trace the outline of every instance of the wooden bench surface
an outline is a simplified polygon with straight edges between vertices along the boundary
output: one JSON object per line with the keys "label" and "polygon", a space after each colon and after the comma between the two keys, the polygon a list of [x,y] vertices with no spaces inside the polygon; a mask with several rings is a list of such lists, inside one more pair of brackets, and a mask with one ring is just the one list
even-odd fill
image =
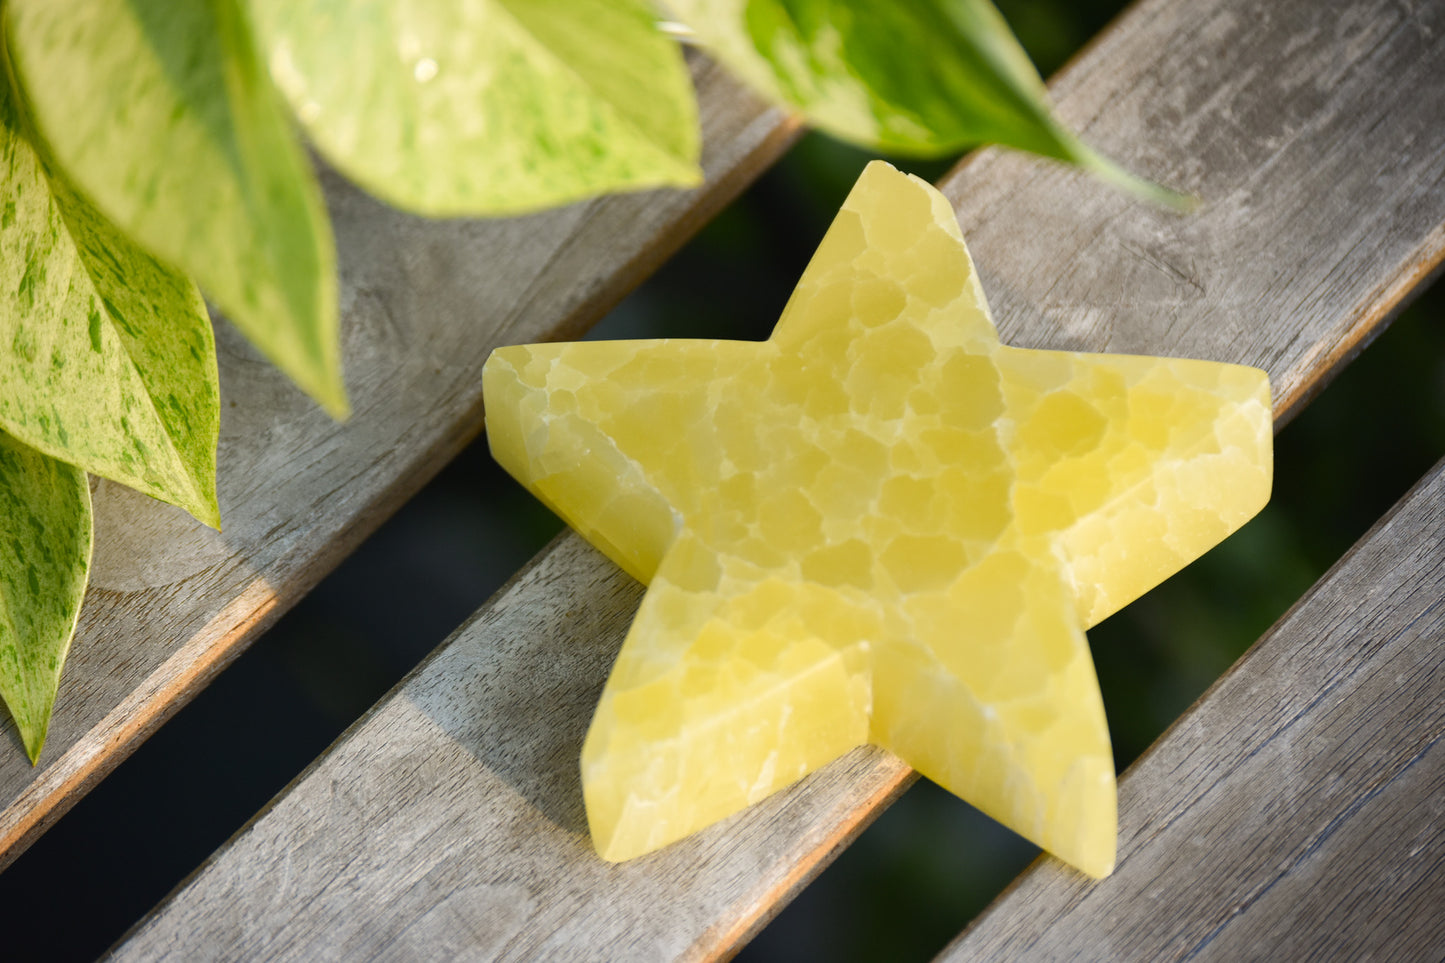
{"label": "wooden bench surface", "polygon": [[[170,959],[691,958],[725,954],[755,929],[908,782],[912,773],[884,752],[864,748],[748,811],[659,853],[615,867],[595,858],[585,832],[576,760],[589,715],[642,589],[570,534],[555,542],[116,948],[115,959]],[[1202,210],[1183,218],[1136,204],[1070,171],[994,151],[974,157],[945,178],[1006,342],[1022,346],[1169,354],[1257,364],[1270,372],[1281,422],[1372,337],[1445,253],[1445,3],[1144,0],[1094,43],[1052,86],[1063,116],[1096,145],[1146,174],[1201,195]],[[1094,953],[1169,957],[1314,938],[1289,929],[1299,894],[1327,878],[1336,880],[1308,911],[1344,927],[1399,886],[1403,909],[1440,904],[1441,653],[1441,480],[1440,468],[1138,764],[1123,781],[1120,871],[1093,885],[1044,859],[952,951],[956,956]],[[1417,911],[1410,925],[1370,931],[1409,947],[1445,939],[1438,913]]]}
{"label": "wooden bench surface", "polygon": [[617,196],[532,217],[491,221],[427,221],[392,211],[334,176],[322,177],[337,239],[346,377],[355,413],[347,424],[335,424],[224,324],[218,330],[222,407],[218,486],[225,530],[218,535],[171,507],[102,480],[94,489],[95,551],[90,584],[39,767],[31,769],[7,715],[8,751],[0,752],[0,869],[10,861],[459,451],[481,429],[481,366],[495,345],[577,335],[590,326],[785,149],[797,131],[796,123],[747,94],[719,68],[693,57],[705,142],[706,183],[700,189]]}

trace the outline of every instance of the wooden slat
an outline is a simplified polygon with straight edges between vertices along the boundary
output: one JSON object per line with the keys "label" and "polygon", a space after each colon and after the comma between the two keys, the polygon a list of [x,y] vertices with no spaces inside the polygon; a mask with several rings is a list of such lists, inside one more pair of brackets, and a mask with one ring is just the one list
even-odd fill
{"label": "wooden slat", "polygon": [[[337,746],[203,877],[202,929],[189,932],[191,911],[175,912],[120,951],[119,959],[414,960],[451,959],[464,948],[476,958],[588,958],[611,960],[685,957],[696,942],[715,943],[713,907],[680,905],[675,898],[698,866],[708,889],[726,888],[728,901],[767,902],[782,883],[758,874],[759,851],[752,845],[734,848],[730,832],[705,834],[638,861],[610,866],[589,853],[576,759],[588,719],[642,589],[572,533],[566,533]],[[846,821],[844,811],[817,822],[819,805],[847,806],[861,789],[887,799],[897,786],[886,771],[870,775],[882,753],[874,750],[820,780],[774,797],[734,822],[750,836],[769,839],[768,857],[799,865],[835,843],[830,826]],[[644,929],[636,926],[637,899],[660,910]]]}
{"label": "wooden slat", "polygon": [[[1019,345],[1145,351],[1255,363],[1271,371],[1286,416],[1387,318],[1410,289],[1436,267],[1445,247],[1445,13],[1440,2],[1412,9],[1369,2],[1148,0],[1118,23],[1054,85],[1063,113],[1100,146],[1153,176],[1200,193],[1205,205],[1189,219],[1143,208],[1068,171],[990,152],[966,164],[947,180],[1006,339]],[[698,957],[724,952],[744,938],[912,777],[904,766],[877,750],[858,750],[789,791],[663,852],[614,868],[598,862],[583,831],[575,761],[588,716],[639,590],[566,538],[356,727],[116,950],[117,959],[184,958],[202,946],[212,958],[304,958],[333,946],[346,958],[407,958],[467,944],[504,959],[547,958],[565,945],[569,958]]]}
{"label": "wooden slat", "polygon": [[1331,375],[1363,348],[1406,297],[1439,268],[1445,250],[1445,1],[1303,0],[1181,2],[1148,0],[1131,8],[1121,24],[1098,37],[1082,59],[1053,86],[1063,116],[1105,152],[1129,158],[1132,167],[1199,196],[1201,210],[1183,217],[1143,209],[1060,168],[1035,165],[1018,156],[990,152],[952,176],[943,187],[956,206],[1004,340],[1018,346],[1176,355],[1256,364],[1270,371],[1279,422],[1289,420]]}
{"label": "wooden slat", "polygon": [[787,147],[796,131],[796,123],[750,96],[718,69],[697,57],[691,62],[700,93],[707,183],[695,191],[657,191],[601,200],[531,217],[489,221],[428,221],[391,211],[332,175],[322,175],[337,237],[346,375],[355,413],[347,425],[334,424],[225,325],[218,332],[223,410],[218,485],[225,530],[214,534],[179,511],[107,482],[95,486],[96,545],[91,582],[40,767],[31,769],[9,722],[0,758],[0,867],[16,854],[243,648],[251,638],[329,570],[481,429],[480,369],[495,345],[575,335],[590,325]]}
{"label": "wooden slat", "polygon": [[1444,461],[1129,771],[1121,783],[1120,862],[1113,876],[1095,884],[1051,861],[1040,861],[940,958],[947,960],[1094,959],[1103,960],[1439,960],[1445,939],[1445,709],[1445,465]]}

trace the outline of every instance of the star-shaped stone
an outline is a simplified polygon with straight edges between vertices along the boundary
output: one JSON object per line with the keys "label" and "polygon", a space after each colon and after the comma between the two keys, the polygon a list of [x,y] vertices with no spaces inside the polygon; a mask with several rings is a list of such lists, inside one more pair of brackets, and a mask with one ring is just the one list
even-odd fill
{"label": "star-shaped stone", "polygon": [[649,588],[603,693],[581,756],[584,792],[594,844],[608,860],[641,855],[737,811],[861,744],[873,741],[1040,846],[1096,877],[1112,871],[1116,831],[1115,776],[1105,718],[1084,631],[1215,544],[1263,506],[1270,488],[1272,431],[1267,377],[1257,369],[1207,362],[1015,349],[1000,345],[951,207],[931,186],[876,162],[864,172],[814,257],[772,336],[766,343],[677,340],[530,345],[498,349],[483,373],[489,436],[496,459],[574,527]]}

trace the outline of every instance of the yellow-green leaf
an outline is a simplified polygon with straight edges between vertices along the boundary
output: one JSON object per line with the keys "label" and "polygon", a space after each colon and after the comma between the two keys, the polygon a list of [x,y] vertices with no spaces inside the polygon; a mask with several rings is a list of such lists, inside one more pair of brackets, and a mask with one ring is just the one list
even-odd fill
{"label": "yellow-green leaf", "polygon": [[84,472],[50,458],[0,433],[0,694],[16,724],[27,753],[33,763],[43,747],[61,671],[73,635],[87,579],[91,550],[92,523],[89,490]]}
{"label": "yellow-green leaf", "polygon": [[219,419],[218,385],[212,327],[196,286],[134,245],[40,160],[27,137],[25,124],[8,84],[0,81],[0,387],[0,428],[32,448],[182,507],[214,528],[220,523],[215,490],[215,456]]}
{"label": "yellow-green leaf", "polygon": [[341,378],[333,240],[318,187],[259,58],[238,0],[5,0],[7,39],[15,73],[39,133],[60,166],[103,214],[158,257],[185,270],[251,340],[306,391],[338,416],[348,411]]}
{"label": "yellow-green leaf", "polygon": [[843,139],[891,152],[926,155],[946,154],[984,143],[997,143],[1080,165],[1104,179],[1159,202],[1179,206],[1185,198],[1133,176],[1088,147],[1053,117],[1042,80],[990,0],[911,0],[905,3],[838,0],[664,0],[664,5],[692,29],[713,53],[766,95],[803,113],[812,124]]}
{"label": "yellow-green leaf", "polygon": [[690,186],[700,182],[698,122],[689,77],[677,45],[657,30],[650,5],[639,0],[249,0],[272,75],[320,150],[339,168],[385,201],[427,214],[507,214],[551,206],[610,191],[669,185]]}

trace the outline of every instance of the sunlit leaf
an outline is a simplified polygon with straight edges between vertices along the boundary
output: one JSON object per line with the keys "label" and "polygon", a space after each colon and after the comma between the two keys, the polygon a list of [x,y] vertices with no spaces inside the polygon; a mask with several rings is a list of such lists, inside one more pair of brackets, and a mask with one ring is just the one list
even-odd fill
{"label": "sunlit leaf", "polygon": [[338,416],[348,409],[341,381],[333,241],[318,187],[253,44],[237,0],[5,0],[8,41],[15,72],[37,128],[62,168],[101,212],[157,256],[185,270],[253,342],[312,396]]}
{"label": "sunlit leaf", "polygon": [[319,148],[336,165],[375,194],[397,205],[428,214],[495,214],[534,210],[609,191],[698,183],[698,122],[689,77],[677,45],[657,30],[650,4],[633,0],[249,0],[273,76]]}
{"label": "sunlit leaf", "polygon": [[1131,175],[1085,145],[1052,116],[1043,82],[990,0],[912,0],[906,3],[859,3],[846,0],[665,0],[665,7],[690,27],[715,55],[767,95],[802,112],[812,124],[838,137],[889,152],[938,155],[985,143],[997,143],[1081,165],[1102,178],[1160,202],[1179,206],[1184,198]]}
{"label": "sunlit leaf", "polygon": [[28,755],[33,763],[43,747],[60,674],[71,641],[86,584],[91,551],[92,523],[89,490],[84,472],[46,456],[0,433],[0,694],[16,724]]}
{"label": "sunlit leaf", "polygon": [[23,121],[7,84],[0,84],[0,353],[0,428],[31,447],[184,508],[209,525],[220,526],[215,489],[215,457],[219,418],[218,382],[211,324],[193,283],[136,247],[42,163],[25,135]]}

